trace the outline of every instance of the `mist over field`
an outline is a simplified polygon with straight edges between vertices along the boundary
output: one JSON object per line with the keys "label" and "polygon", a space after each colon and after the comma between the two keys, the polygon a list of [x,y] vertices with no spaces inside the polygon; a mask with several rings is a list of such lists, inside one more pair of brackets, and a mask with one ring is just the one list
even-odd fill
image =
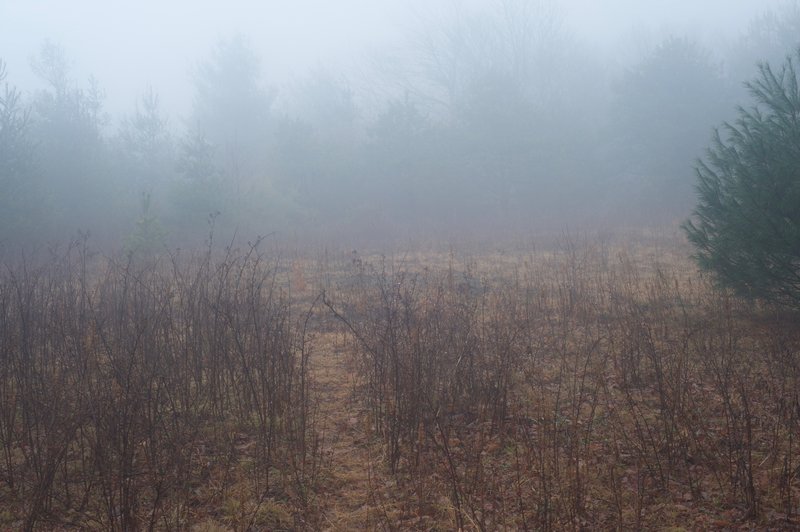
{"label": "mist over field", "polygon": [[190,530],[199,532],[261,530],[800,530],[800,0],[305,0],[229,1],[0,0],[0,530]]}
{"label": "mist over field", "polygon": [[274,234],[280,239],[378,245],[405,240],[445,242],[452,238],[492,239],[539,232],[676,226],[689,215],[695,202],[693,166],[708,145],[715,127],[736,117],[736,105],[749,105],[744,82],[756,76],[758,62],[779,63],[800,44],[800,9],[796,3],[777,1],[638,2],[630,0],[371,2],[306,0],[286,2],[3,2],[0,9],[0,241],[4,247],[44,244],[88,231],[97,242],[132,248],[190,247],[203,242],[211,227],[226,238]]}

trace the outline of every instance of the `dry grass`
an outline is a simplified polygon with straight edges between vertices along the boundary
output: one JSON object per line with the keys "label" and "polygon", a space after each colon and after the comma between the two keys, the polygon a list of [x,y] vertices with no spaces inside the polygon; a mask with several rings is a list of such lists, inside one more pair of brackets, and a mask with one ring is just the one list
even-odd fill
{"label": "dry grass", "polygon": [[0,442],[3,454],[0,476],[3,505],[0,526],[26,529],[80,528],[102,530],[185,529],[194,523],[237,529],[304,526],[318,462],[308,363],[310,351],[304,320],[294,320],[286,292],[277,284],[276,267],[253,247],[213,258],[210,253],[186,259],[175,256],[157,260],[95,259],[79,244],[38,263],[28,261],[7,265],[0,276]]}
{"label": "dry grass", "polygon": [[354,395],[360,399],[373,434],[382,439],[385,467],[397,484],[425,496],[393,503],[414,515],[420,528],[509,529],[635,529],[671,526],[692,528],[759,527],[794,527],[797,523],[798,350],[800,333],[792,317],[739,301],[709,285],[677,251],[627,250],[567,244],[557,251],[524,256],[480,257],[457,264],[451,254],[447,259],[393,261],[382,258],[353,260],[347,286],[328,291],[327,304],[351,338],[358,385]]}
{"label": "dry grass", "polygon": [[0,526],[15,528],[166,529],[221,530],[272,529],[478,529],[792,529],[798,526],[800,382],[800,330],[797,316],[737,300],[698,275],[679,242],[653,238],[629,246],[567,243],[545,250],[471,255],[407,253],[398,259],[349,253],[273,262],[253,248],[214,259],[210,254],[143,265],[94,260],[74,249],[47,267],[7,266],[0,282],[0,333],[4,338],[0,368],[0,436],[2,443]]}

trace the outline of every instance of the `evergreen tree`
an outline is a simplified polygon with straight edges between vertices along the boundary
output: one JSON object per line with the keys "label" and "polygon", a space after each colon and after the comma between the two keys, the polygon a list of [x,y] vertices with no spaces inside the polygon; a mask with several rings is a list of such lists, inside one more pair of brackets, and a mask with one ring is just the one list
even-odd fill
{"label": "evergreen tree", "polygon": [[134,231],[128,236],[126,244],[126,250],[130,255],[147,256],[153,256],[159,251],[165,248],[166,231],[163,228],[157,216],[152,209],[151,197],[149,193],[143,193],[141,200],[141,214],[136,223]]}
{"label": "evergreen tree", "polygon": [[776,73],[766,62],[759,67],[760,76],[746,85],[756,104],[750,109],[740,108],[737,122],[723,125],[724,137],[718,131],[704,161],[698,163],[697,169],[699,203],[694,212],[694,218],[683,225],[689,238],[696,248],[696,260],[702,268],[714,272],[720,282],[742,295],[800,308],[800,96],[796,67],[800,54],[799,49],[795,56],[787,58],[780,72]]}

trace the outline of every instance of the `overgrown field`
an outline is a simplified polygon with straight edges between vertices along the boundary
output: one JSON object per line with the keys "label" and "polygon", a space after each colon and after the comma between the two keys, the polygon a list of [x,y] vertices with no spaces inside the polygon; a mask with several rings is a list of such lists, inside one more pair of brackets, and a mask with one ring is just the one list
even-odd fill
{"label": "overgrown field", "polygon": [[76,245],[40,264],[8,263],[0,275],[0,442],[2,449],[0,526],[30,529],[73,528],[105,530],[186,529],[195,524],[219,522],[236,529],[271,528],[303,522],[292,518],[292,511],[301,516],[315,471],[316,441],[309,405],[308,352],[304,333],[291,313],[286,291],[277,283],[276,265],[252,249],[211,258],[211,253],[185,259],[179,256],[137,261],[93,257]]}
{"label": "overgrown field", "polygon": [[0,444],[0,526],[16,528],[171,529],[217,530],[270,529],[526,529],[531,530],[796,528],[800,506],[800,316],[734,298],[697,273],[682,242],[657,240],[606,246],[565,241],[544,250],[471,255],[419,253],[384,258],[353,253],[271,258],[255,249],[134,261],[91,257],[78,246],[42,266],[9,261],[0,275]]}

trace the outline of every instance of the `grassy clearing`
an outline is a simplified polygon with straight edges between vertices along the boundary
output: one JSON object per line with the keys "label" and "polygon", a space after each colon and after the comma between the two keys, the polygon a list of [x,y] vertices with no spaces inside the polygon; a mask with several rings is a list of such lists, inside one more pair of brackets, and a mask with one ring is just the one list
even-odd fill
{"label": "grassy clearing", "polygon": [[626,246],[565,243],[547,250],[471,255],[407,253],[398,259],[349,253],[276,261],[252,249],[136,263],[94,258],[77,246],[42,266],[8,263],[0,279],[0,436],[2,445],[0,527],[26,528],[250,530],[255,529],[494,529],[793,528],[798,525],[800,378],[800,329],[797,316],[743,302],[714,287],[694,270],[679,242],[650,239]]}
{"label": "grassy clearing", "polygon": [[460,264],[432,259],[428,268],[423,261],[353,260],[347,288],[327,294],[326,303],[350,336],[364,420],[381,439],[386,467],[395,483],[425,496],[407,501],[405,519],[422,527],[493,529],[638,529],[671,525],[695,528],[770,526],[792,528],[797,522],[798,350],[800,333],[793,317],[740,301],[710,286],[676,250],[664,254],[645,247],[632,251],[568,244],[553,252],[511,258],[479,257]]}

